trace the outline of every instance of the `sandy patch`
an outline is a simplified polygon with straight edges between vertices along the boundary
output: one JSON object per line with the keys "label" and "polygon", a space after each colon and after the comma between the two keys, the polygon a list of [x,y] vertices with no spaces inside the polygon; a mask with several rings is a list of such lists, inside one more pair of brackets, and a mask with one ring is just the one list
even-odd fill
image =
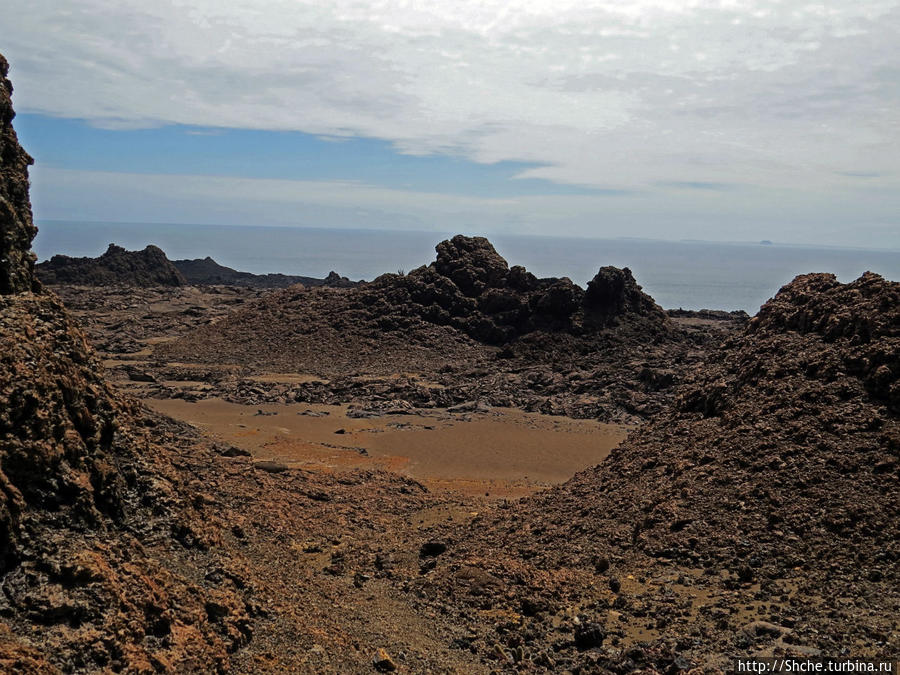
{"label": "sandy patch", "polygon": [[576,472],[602,461],[624,438],[628,430],[623,426],[496,408],[487,413],[458,415],[436,410],[425,415],[388,415],[372,419],[347,418],[347,407],[303,404],[247,406],[211,399],[191,403],[173,399],[145,401],[157,411],[201,427],[213,437],[251,452],[253,456],[316,469],[382,468],[403,473],[436,487],[489,496],[519,496],[568,479]]}

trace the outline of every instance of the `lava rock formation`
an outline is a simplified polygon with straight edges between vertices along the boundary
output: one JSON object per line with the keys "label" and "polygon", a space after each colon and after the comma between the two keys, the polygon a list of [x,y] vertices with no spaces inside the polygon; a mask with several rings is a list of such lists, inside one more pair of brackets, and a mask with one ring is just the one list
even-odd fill
{"label": "lava rock formation", "polygon": [[64,255],[54,255],[51,259],[36,266],[36,272],[41,281],[47,284],[66,284],[96,286],[119,284],[144,287],[149,286],[182,286],[189,283],[159,247],[149,245],[140,251],[130,251],[111,243],[106,252],[97,258],[83,257],[75,258]]}

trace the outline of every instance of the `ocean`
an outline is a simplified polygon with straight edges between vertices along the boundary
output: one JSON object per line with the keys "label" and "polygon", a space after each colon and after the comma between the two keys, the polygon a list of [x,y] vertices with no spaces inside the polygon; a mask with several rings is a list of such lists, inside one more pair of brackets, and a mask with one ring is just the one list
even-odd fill
{"label": "ocean", "polygon": [[[744,310],[753,315],[779,288],[800,273],[831,272],[846,283],[868,270],[894,280],[900,279],[900,251],[686,241],[679,242],[635,239],[588,239],[498,234],[488,236],[498,251],[511,265],[520,264],[539,277],[566,276],[583,287],[601,266],[629,267],[640,285],[664,308]],[[112,243],[136,250],[155,243],[172,259],[212,257],[219,263],[243,271],[258,273],[277,272],[323,278],[331,269],[349,278],[370,280],[384,272],[408,271],[434,260],[434,245],[456,233],[444,232],[395,231],[165,224],[71,222],[50,221],[41,223],[33,247],[40,261],[58,253],[74,256],[98,256]]]}

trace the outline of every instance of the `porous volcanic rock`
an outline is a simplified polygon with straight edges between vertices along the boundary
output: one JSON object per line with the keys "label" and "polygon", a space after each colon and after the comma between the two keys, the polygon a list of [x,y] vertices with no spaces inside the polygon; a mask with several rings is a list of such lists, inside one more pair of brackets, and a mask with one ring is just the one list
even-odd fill
{"label": "porous volcanic rock", "polygon": [[[0,598],[0,614],[15,636],[28,636],[27,644],[41,651],[45,668],[142,671],[169,669],[215,671],[227,666],[230,652],[247,642],[251,634],[246,605],[233,585],[212,589],[202,576],[204,565],[215,565],[217,532],[207,526],[186,497],[182,478],[172,470],[170,452],[153,444],[137,421],[142,417],[134,403],[118,397],[98,375],[103,369],[57,299],[51,295],[25,293],[0,297],[0,573],[5,592]],[[224,609],[213,617],[205,610],[209,602]]]}
{"label": "porous volcanic rock", "polygon": [[7,76],[9,69],[7,60],[0,54],[0,294],[14,293],[36,289],[36,283],[33,276],[35,257],[30,250],[32,241],[37,231],[32,221],[32,213],[28,190],[29,186],[28,167],[34,161],[19,144],[12,122],[15,115],[11,102],[13,87]]}
{"label": "porous volcanic rock", "polygon": [[566,278],[538,279],[520,266],[509,267],[486,238],[458,235],[437,245],[437,259],[432,265],[414,270],[405,276],[383,275],[361,290],[362,300],[378,317],[380,325],[387,330],[405,327],[413,316],[440,325],[449,325],[486,344],[501,345],[534,331],[564,332],[582,335],[624,322],[632,324],[641,323],[641,328],[651,334],[657,333],[668,323],[665,314],[638,286],[628,269],[603,267],[589,284],[586,292]]}
{"label": "porous volcanic rock", "polygon": [[900,467],[900,428],[897,405],[900,338],[900,285],[869,272],[850,284],[841,284],[830,274],[800,275],[768,302],[741,335],[729,339],[709,364],[677,392],[675,409],[637,432],[601,466],[582,474],[565,489],[569,501],[594,494],[597,503],[582,525],[654,554],[738,566],[755,556],[766,574],[783,575],[803,557],[805,566],[820,568],[837,561],[847,566],[843,572],[859,580],[874,566],[896,575],[900,551],[900,493],[896,490]]}
{"label": "porous volcanic rock", "polygon": [[51,259],[35,266],[37,275],[45,284],[64,284],[94,286],[102,286],[120,284],[143,287],[150,286],[180,286],[188,284],[186,280],[161,249],[153,245],[149,245],[140,251],[130,251],[111,243],[106,252],[97,258],[83,257],[76,258],[63,255],[54,255]]}
{"label": "porous volcanic rock", "polygon": [[[827,274],[802,275],[783,288],[738,335],[727,339],[705,368],[679,389],[674,407],[636,431],[600,465],[580,473],[565,484],[502,510],[458,536],[466,544],[445,555],[424,595],[443,587],[464,606],[523,612],[521,623],[496,637],[505,645],[528,644],[531,650],[547,649],[561,668],[611,667],[624,658],[668,668],[678,656],[724,669],[732,657],[749,654],[896,655],[900,649],[896,620],[900,603],[900,429],[897,406],[900,325],[900,285],[869,273],[846,285]],[[462,565],[481,566],[497,578],[508,599],[488,601],[468,590],[451,571]],[[597,620],[613,639],[586,660],[578,648],[578,627]],[[564,642],[547,615],[556,612],[575,632]],[[581,608],[574,623],[565,608]],[[656,648],[664,662],[647,657]]]}

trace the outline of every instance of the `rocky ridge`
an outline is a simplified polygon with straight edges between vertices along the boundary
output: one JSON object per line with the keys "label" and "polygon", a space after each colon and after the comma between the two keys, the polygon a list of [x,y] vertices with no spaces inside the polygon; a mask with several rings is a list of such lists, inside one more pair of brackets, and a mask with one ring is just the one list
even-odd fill
{"label": "rocky ridge", "polygon": [[202,259],[176,260],[172,263],[191,285],[228,285],[265,289],[284,288],[298,283],[308,287],[317,286],[325,286],[343,288],[355,286],[356,283],[332,271],[323,279],[304,276],[288,275],[278,273],[258,274],[243,272],[221,265],[208,256]]}
{"label": "rocky ridge", "polygon": [[182,286],[189,283],[159,247],[149,245],[140,251],[130,251],[111,243],[106,252],[97,258],[83,257],[76,258],[64,255],[54,255],[51,259],[36,266],[36,275],[46,284],[62,284],[100,286],[118,284],[141,287],[152,286]]}

